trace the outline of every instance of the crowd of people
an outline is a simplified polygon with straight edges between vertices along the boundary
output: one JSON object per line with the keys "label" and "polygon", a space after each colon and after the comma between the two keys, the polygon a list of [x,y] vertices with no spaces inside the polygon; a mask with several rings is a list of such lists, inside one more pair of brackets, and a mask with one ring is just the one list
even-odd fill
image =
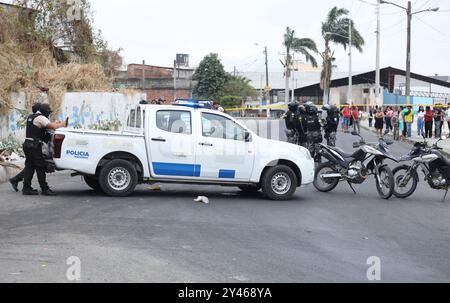
{"label": "crowd of people", "polygon": [[[446,123],[450,131],[450,108],[447,108],[441,105],[437,105],[433,107],[429,106],[420,106],[416,112],[412,106],[391,106],[370,108],[367,115],[370,128],[375,128],[379,136],[382,136],[383,132],[386,130],[393,134],[395,140],[399,140],[403,138],[412,138],[415,134],[417,137],[434,138],[432,137],[439,138],[442,136],[444,126]],[[415,129],[412,128],[415,124]]]}

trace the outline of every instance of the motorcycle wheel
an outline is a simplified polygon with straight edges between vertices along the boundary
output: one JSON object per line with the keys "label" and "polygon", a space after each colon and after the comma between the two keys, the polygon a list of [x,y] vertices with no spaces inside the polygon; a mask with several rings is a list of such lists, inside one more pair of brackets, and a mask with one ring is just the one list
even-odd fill
{"label": "motorcycle wheel", "polygon": [[379,169],[381,184],[378,180],[378,178],[376,178],[376,184],[377,190],[381,198],[385,199],[387,200],[391,198],[394,192],[395,183],[394,178],[392,171],[389,167],[385,166],[384,166]]}
{"label": "motorcycle wheel", "polygon": [[409,170],[409,166],[405,165],[394,168],[393,172],[395,182],[394,191],[394,195],[398,198],[404,199],[407,198],[412,195],[415,191],[417,187],[419,178],[417,172],[413,172],[413,176],[410,176],[410,179],[407,185],[404,188],[407,190],[402,190],[402,189],[399,185],[402,180],[406,175],[408,170]]}
{"label": "motorcycle wheel", "polygon": [[321,164],[316,168],[315,178],[314,179],[314,183],[313,183],[316,189],[321,192],[329,192],[335,189],[337,186],[340,180],[340,178],[334,178],[324,179],[319,176],[326,174],[338,173],[337,169],[331,164],[331,163],[328,162]]}

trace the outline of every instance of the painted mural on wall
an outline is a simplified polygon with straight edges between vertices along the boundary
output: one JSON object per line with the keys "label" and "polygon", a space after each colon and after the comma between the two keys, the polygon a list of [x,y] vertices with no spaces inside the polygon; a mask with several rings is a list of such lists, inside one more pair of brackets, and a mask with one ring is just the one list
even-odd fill
{"label": "painted mural on wall", "polygon": [[[69,117],[69,128],[109,130],[119,130],[125,118],[126,110],[128,106],[137,104],[140,100],[145,99],[145,94],[128,95],[116,93],[66,93],[62,105],[60,114],[55,119],[63,121],[67,117]],[[23,121],[24,111],[23,104],[24,96],[17,95],[15,105],[16,109],[11,111],[8,116],[0,116],[0,138],[6,138],[10,135],[20,139],[24,139],[24,119]]]}

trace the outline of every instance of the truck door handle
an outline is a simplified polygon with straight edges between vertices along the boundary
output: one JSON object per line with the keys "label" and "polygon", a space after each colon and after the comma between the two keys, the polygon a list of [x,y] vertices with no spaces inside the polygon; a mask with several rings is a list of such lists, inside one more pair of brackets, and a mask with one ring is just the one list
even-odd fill
{"label": "truck door handle", "polygon": [[204,143],[199,143],[200,146],[207,146],[212,147],[213,145],[213,144],[206,142]]}
{"label": "truck door handle", "polygon": [[159,137],[160,138],[154,138],[150,139],[153,141],[160,142],[165,142],[167,141],[163,138]]}
{"label": "truck door handle", "polygon": [[182,153],[178,154],[173,154],[177,157],[184,158],[187,158],[187,155],[185,154],[180,154]]}

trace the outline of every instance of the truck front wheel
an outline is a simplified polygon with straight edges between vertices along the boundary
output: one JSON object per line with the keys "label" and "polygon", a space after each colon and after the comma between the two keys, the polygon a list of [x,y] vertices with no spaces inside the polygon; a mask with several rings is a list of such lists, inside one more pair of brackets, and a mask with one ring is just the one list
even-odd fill
{"label": "truck front wheel", "polygon": [[261,183],[263,192],[269,199],[276,200],[287,200],[291,198],[294,194],[297,188],[297,179],[296,175],[292,169],[287,166],[281,165],[277,165],[279,166],[272,167],[266,170],[262,178]]}
{"label": "truck front wheel", "polygon": [[117,197],[124,197],[128,196],[132,194],[137,184],[138,180],[138,175],[136,170],[133,164],[125,160],[117,159],[118,160],[113,160],[107,163],[101,168],[99,176],[99,180],[100,186],[104,193],[110,196]]}
{"label": "truck front wheel", "polygon": [[262,189],[260,185],[241,185],[243,186],[239,186],[238,188],[245,193],[255,193]]}

